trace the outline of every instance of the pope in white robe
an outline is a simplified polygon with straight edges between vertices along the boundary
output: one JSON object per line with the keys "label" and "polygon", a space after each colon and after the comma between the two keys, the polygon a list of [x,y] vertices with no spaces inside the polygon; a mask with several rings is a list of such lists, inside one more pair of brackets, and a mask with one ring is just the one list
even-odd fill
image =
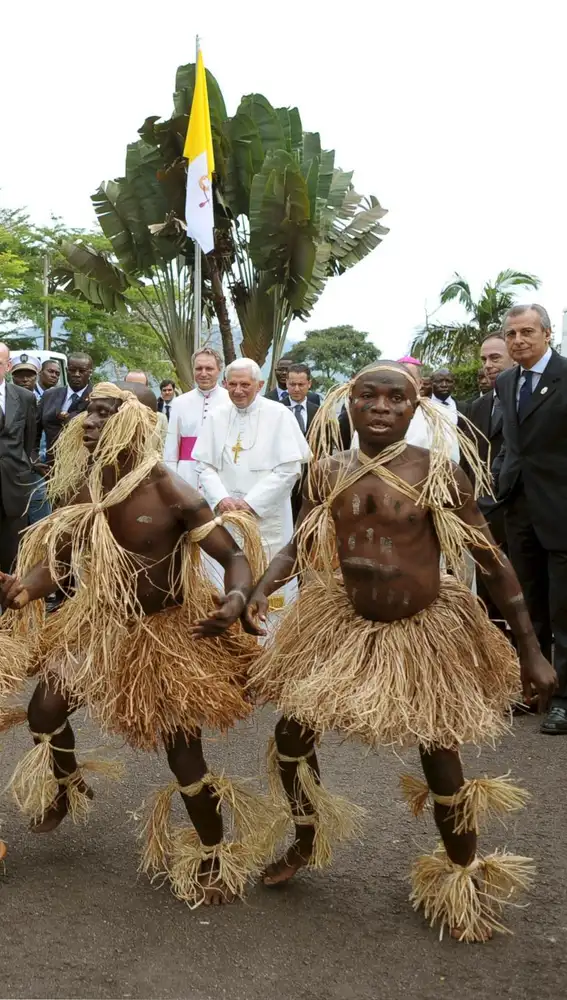
{"label": "pope in white robe", "polygon": [[[249,359],[239,359],[228,366],[226,374],[229,399],[228,405],[216,409],[206,421],[193,452],[198,464],[200,490],[212,508],[220,512],[234,508],[249,509],[256,515],[266,557],[269,562],[293,535],[291,492],[301,473],[302,464],[310,458],[310,450],[294,416],[289,408],[258,395],[263,384],[259,367]],[[280,610],[296,593],[296,581],[291,581],[273,595],[270,604],[271,610]]]}
{"label": "pope in white robe", "polygon": [[208,348],[195,355],[193,363],[196,387],[173,400],[164,448],[164,461],[168,467],[179,475],[194,488],[199,489],[197,462],[194,456],[195,448],[206,422],[214,411],[227,403],[229,398],[226,390],[217,384],[220,373],[220,357]]}

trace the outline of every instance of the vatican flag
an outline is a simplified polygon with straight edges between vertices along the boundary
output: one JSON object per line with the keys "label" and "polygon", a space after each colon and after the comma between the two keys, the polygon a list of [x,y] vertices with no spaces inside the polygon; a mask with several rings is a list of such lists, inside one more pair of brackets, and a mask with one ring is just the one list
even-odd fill
{"label": "vatican flag", "polygon": [[184,156],[189,160],[187,178],[186,201],[186,219],[187,235],[199,244],[205,254],[214,249],[213,217],[212,174],[214,170],[214,158],[205,69],[200,49],[197,59],[195,86],[187,134],[184,149]]}

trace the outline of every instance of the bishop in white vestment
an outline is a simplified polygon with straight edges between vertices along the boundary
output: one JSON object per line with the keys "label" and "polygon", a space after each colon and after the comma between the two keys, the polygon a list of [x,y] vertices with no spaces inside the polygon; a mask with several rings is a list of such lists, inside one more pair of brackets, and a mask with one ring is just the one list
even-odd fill
{"label": "bishop in white vestment", "polygon": [[[258,366],[248,359],[240,359],[227,367],[228,405],[216,408],[204,426],[193,454],[198,463],[198,473],[201,492],[214,510],[249,509],[256,515],[266,557],[269,562],[294,534],[290,492],[301,474],[301,465],[310,458],[310,450],[295,418],[290,409],[258,395],[263,384]],[[270,605],[273,610],[280,608],[294,596],[297,582],[292,581],[274,595]]]}
{"label": "bishop in white vestment", "polygon": [[168,467],[179,475],[194,488],[199,489],[197,470],[197,463],[194,457],[195,447],[206,421],[217,408],[228,403],[228,392],[216,383],[220,374],[220,360],[218,355],[210,349],[204,349],[194,356],[194,373],[197,384],[194,389],[177,397],[172,403],[164,450],[164,461]]}

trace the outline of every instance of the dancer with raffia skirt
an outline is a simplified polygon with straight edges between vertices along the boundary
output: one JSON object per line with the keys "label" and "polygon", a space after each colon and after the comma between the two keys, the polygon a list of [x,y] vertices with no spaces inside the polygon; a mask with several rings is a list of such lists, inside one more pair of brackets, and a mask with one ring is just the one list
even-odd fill
{"label": "dancer with raffia skirt", "polygon": [[[92,796],[83,771],[101,769],[93,761],[78,765],[69,714],[81,704],[110,732],[122,735],[133,748],[155,750],[163,743],[176,780],[158,795],[148,819],[142,868],[150,873],[167,872],[174,892],[191,905],[225,902],[243,893],[249,876],[265,861],[264,845],[272,819],[262,799],[207,769],[201,743],[201,727],[224,730],[253,711],[245,691],[246,673],[259,647],[237,622],[253,585],[250,564],[221,522],[228,521],[244,537],[261,573],[262,545],[249,516],[238,511],[217,519],[196,491],[159,462],[156,446],[156,398],[144,387],[100,383],[92,392],[88,410],[65,429],[57,444],[51,494],[67,503],[24,534],[16,577],[3,576],[1,602],[8,610],[0,630],[11,628],[11,643],[21,646],[21,663],[11,668],[15,676],[35,659],[40,679],[29,706],[28,718],[35,746],[21,761],[11,781],[12,792],[37,834],[54,830],[68,813],[73,820],[85,818]],[[216,595],[200,571],[200,547],[224,567],[226,596]],[[195,830],[172,829],[168,818],[174,792],[179,791]],[[68,595],[59,611],[45,617],[40,601],[58,586]],[[233,837],[223,840],[222,803],[233,811]]]}
{"label": "dancer with raffia skirt", "polygon": [[[525,691],[534,685],[544,702],[554,689],[555,672],[541,655],[515,574],[506,558],[497,551],[474,501],[472,487],[460,468],[448,459],[443,414],[419,395],[415,378],[396,362],[379,362],[328,396],[313,424],[311,443],[318,460],[313,462],[295,537],[275,558],[252,594],[246,616],[249,630],[259,633],[269,595],[298,570],[303,577],[299,600],[284,617],[275,636],[251,669],[251,684],[258,698],[273,702],[284,713],[276,728],[270,759],[274,791],[285,791],[289,821],[296,828],[293,846],[263,874],[265,885],[282,884],[304,866],[318,867],[330,860],[333,835],[339,839],[355,832],[361,811],[327,791],[321,782],[315,747],[317,737],[332,729],[374,747],[418,744],[426,783],[406,776],[402,787],[416,816],[430,797],[443,845],[432,855],[419,858],[413,867],[411,900],[429,919],[462,941],[484,941],[502,927],[501,907],[514,891],[530,882],[531,860],[499,852],[484,857],[476,852],[481,815],[502,815],[523,805],[528,795],[505,778],[464,780],[459,753],[461,743],[492,743],[506,728],[505,716],[522,680]],[[453,576],[440,576],[440,555],[456,571],[467,547],[484,573],[488,590],[517,637],[519,657],[467,588]],[[347,393],[353,427],[359,433],[360,449],[325,457],[324,449],[340,448],[336,409]],[[417,405],[422,405],[432,433],[432,451],[405,444],[404,437]],[[488,492],[487,475],[470,443],[459,441],[476,475],[477,489]]]}

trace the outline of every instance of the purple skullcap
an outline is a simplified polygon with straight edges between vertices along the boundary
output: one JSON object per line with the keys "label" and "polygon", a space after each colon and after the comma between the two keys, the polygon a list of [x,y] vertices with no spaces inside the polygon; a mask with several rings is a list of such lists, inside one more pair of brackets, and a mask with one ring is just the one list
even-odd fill
{"label": "purple skullcap", "polygon": [[399,359],[398,359],[397,363],[402,364],[408,364],[420,367],[422,363],[421,361],[411,356],[405,356]]}

